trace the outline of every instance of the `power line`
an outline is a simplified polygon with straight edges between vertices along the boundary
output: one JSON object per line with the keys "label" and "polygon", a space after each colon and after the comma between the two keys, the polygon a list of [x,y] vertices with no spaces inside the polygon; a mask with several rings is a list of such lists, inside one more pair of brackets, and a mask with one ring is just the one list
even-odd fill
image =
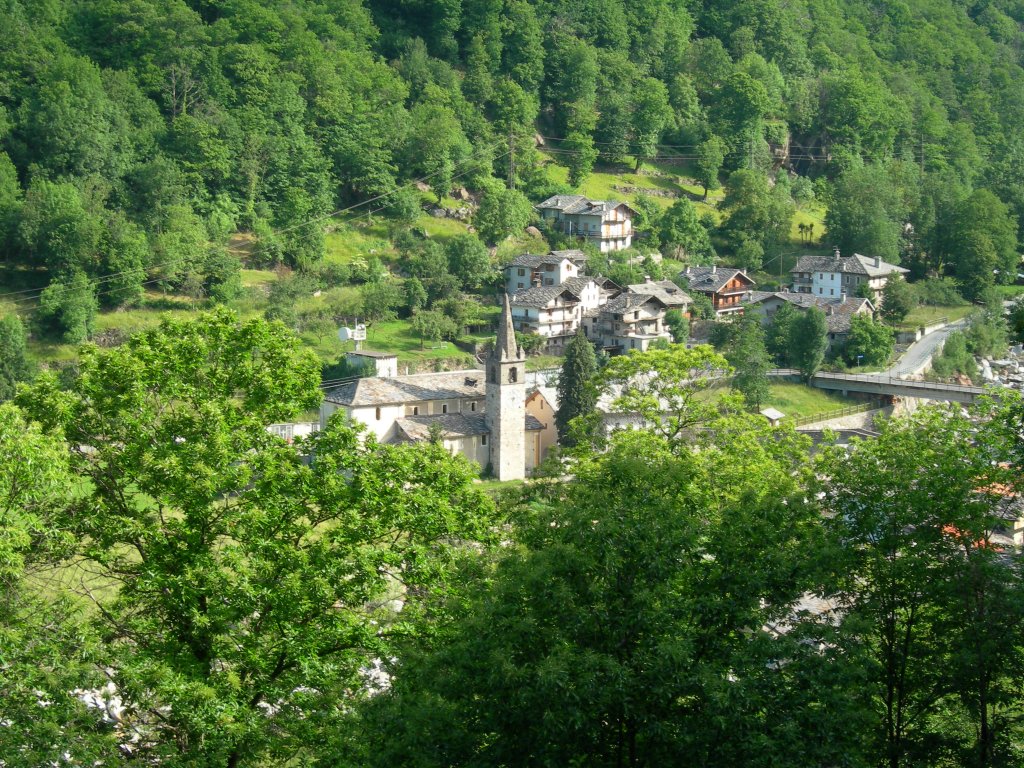
{"label": "power line", "polygon": [[[414,187],[444,172],[441,170],[407,182],[379,195],[320,216],[283,228],[272,230],[271,234],[275,236],[292,231],[311,224],[321,222],[391,196],[404,189]],[[0,294],[0,300],[23,294],[35,294],[12,300],[10,303],[17,304],[36,300],[43,293],[45,289],[26,289]],[[505,144],[503,140],[478,150],[468,158],[457,163],[454,167],[459,167],[479,158],[480,155],[498,148]],[[115,278],[132,273],[137,270],[130,269],[112,273],[90,280],[90,285],[94,287]],[[227,252],[249,256],[253,256],[260,251],[243,250],[224,247]],[[175,263],[175,261],[165,261],[149,265],[143,270],[150,271]],[[388,207],[382,206],[362,215],[368,216]],[[220,246],[208,246],[208,252],[212,252],[222,247]],[[161,278],[148,280],[141,284],[158,282]],[[453,180],[464,176],[467,172],[452,176]],[[499,159],[505,156],[507,152],[494,158]]]}

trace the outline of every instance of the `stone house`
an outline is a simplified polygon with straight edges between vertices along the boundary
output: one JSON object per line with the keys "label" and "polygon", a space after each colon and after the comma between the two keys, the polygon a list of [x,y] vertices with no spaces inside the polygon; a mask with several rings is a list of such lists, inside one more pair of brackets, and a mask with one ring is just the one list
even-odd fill
{"label": "stone house", "polygon": [[634,350],[646,351],[656,339],[673,340],[665,321],[665,315],[669,307],[658,296],[633,293],[623,293],[597,309],[585,313],[583,326],[585,335],[594,343],[598,344],[610,354],[619,354]]}
{"label": "stone house", "polygon": [[710,267],[687,267],[679,276],[682,282],[686,283],[690,293],[701,293],[709,297],[717,315],[721,316],[736,313],[743,313],[742,303],[744,298],[753,288],[755,283],[743,270],[727,267],[712,266]]}
{"label": "stone house", "polygon": [[537,287],[560,286],[565,280],[581,276],[583,267],[570,258],[552,253],[545,256],[526,254],[519,255],[504,267],[505,289],[507,293],[512,294]]}
{"label": "stone house", "polygon": [[755,291],[750,294],[747,305],[747,310],[761,318],[762,324],[767,325],[781,306],[788,303],[799,311],[805,311],[813,306],[822,310],[825,314],[828,331],[828,347],[843,345],[850,330],[852,318],[856,315],[861,314],[874,317],[874,306],[869,300],[842,294],[837,298],[829,298],[805,293],[781,292],[761,292]]}
{"label": "stone house", "polygon": [[581,195],[556,195],[535,206],[541,216],[552,228],[561,233],[586,239],[596,245],[602,253],[630,248],[632,240],[632,219],[636,212],[628,204],[593,200]]}
{"label": "stone house", "polygon": [[585,277],[571,278],[557,286],[543,286],[516,293],[511,299],[514,327],[518,332],[537,334],[547,339],[546,352],[560,353],[569,340],[579,329],[586,312],[596,309],[621,291],[612,281],[599,277],[593,278]]}
{"label": "stone house", "polygon": [[825,298],[838,298],[843,292],[850,296],[856,296],[861,285],[868,284],[873,291],[876,303],[880,299],[882,290],[889,276],[909,272],[905,268],[883,261],[878,257],[869,257],[858,254],[848,257],[841,257],[837,248],[832,256],[820,256],[806,255],[801,257],[790,271],[792,278],[792,292],[810,294]]}

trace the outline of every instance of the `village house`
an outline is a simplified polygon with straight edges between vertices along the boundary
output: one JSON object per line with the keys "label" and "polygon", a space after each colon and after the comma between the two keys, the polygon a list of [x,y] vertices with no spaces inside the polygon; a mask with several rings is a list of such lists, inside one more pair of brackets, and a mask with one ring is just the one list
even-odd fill
{"label": "village house", "polygon": [[504,267],[505,289],[507,293],[512,294],[537,287],[557,286],[569,279],[579,277],[582,273],[582,266],[566,256],[559,256],[553,252],[545,256],[526,254],[519,255]]}
{"label": "village house", "polygon": [[620,354],[632,350],[647,351],[652,343],[658,339],[673,340],[665,321],[665,315],[669,307],[658,296],[626,292],[600,307],[584,314],[583,332],[591,342],[598,344],[609,354]]}
{"label": "village house", "polygon": [[598,308],[621,291],[612,281],[599,276],[595,278],[585,277],[571,278],[558,285],[537,287],[516,293],[511,299],[514,328],[519,332],[539,335],[547,339],[546,352],[560,353],[569,339],[580,329],[584,313]]}
{"label": "village house", "polygon": [[655,296],[663,302],[668,309],[676,309],[688,316],[692,300],[690,296],[670,280],[655,281],[647,277],[644,283],[627,285],[627,290],[631,293]]}
{"label": "village house", "polygon": [[883,261],[878,257],[869,257],[858,254],[843,258],[837,248],[831,256],[803,255],[791,270],[793,292],[816,295],[820,297],[835,298],[845,292],[849,296],[857,295],[862,284],[869,285],[874,294],[875,302],[879,300],[886,281],[892,275],[908,273],[907,269]]}
{"label": "village house", "polygon": [[[527,405],[525,354],[516,342],[509,299],[506,295],[496,343],[486,362],[486,370],[472,369],[452,372],[365,377],[327,391],[321,406],[320,422],[323,426],[336,411],[344,411],[351,421],[361,424],[379,441],[385,443],[415,442],[427,440],[439,429],[442,443],[450,451],[491,469],[497,480],[522,479],[543,460],[545,449],[551,445],[552,410],[539,393],[532,393],[529,411]],[[531,414],[546,416],[542,420]]]}
{"label": "village house", "polygon": [[728,267],[712,266],[708,267],[687,267],[679,276],[681,281],[685,282],[691,294],[700,293],[709,297],[716,312],[719,316],[743,312],[742,301],[755,285],[754,281],[741,270]]}
{"label": "village house", "polygon": [[841,347],[845,342],[851,327],[852,318],[857,315],[874,316],[874,307],[869,300],[842,294],[836,298],[784,291],[780,292],[761,292],[755,291],[750,294],[747,305],[748,311],[760,317],[764,325],[770,323],[774,315],[783,304],[789,304],[799,311],[806,311],[811,307],[816,307],[822,310],[826,318],[828,347],[835,345]]}
{"label": "village house", "polygon": [[602,253],[630,248],[632,241],[632,221],[635,211],[628,204],[593,200],[581,195],[555,195],[536,206],[545,222],[556,231],[568,235],[583,238],[595,244]]}

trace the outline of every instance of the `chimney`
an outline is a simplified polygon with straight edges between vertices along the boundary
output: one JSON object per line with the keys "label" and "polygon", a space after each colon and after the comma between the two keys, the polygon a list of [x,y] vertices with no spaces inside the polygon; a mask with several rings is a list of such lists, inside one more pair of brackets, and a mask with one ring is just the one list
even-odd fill
{"label": "chimney", "polygon": [[684,272],[687,276],[691,274],[691,267],[688,265],[687,265]]}
{"label": "chimney", "polygon": [[652,281],[650,275],[644,275],[645,284],[646,283],[651,283]]}
{"label": "chimney", "polygon": [[836,259],[842,258],[841,257],[841,255],[840,250],[838,246],[834,246],[833,250],[833,254]]}
{"label": "chimney", "polygon": [[847,300],[847,294],[845,291],[841,292],[841,304],[845,304]]}
{"label": "chimney", "polygon": [[834,313],[834,307],[830,305],[826,307],[826,309],[825,314],[828,316],[832,316]]}
{"label": "chimney", "polygon": [[713,265],[711,269],[711,274],[713,275],[717,274],[717,265]]}
{"label": "chimney", "polygon": [[880,257],[876,255],[874,258],[874,267],[878,268],[879,267],[881,262]]}

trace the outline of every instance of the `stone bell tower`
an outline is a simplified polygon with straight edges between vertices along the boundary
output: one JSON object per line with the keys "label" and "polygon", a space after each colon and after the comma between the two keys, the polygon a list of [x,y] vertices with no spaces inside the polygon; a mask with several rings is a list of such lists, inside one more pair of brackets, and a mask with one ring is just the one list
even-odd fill
{"label": "stone bell tower", "polygon": [[495,346],[486,363],[486,420],[490,435],[490,461],[494,476],[501,481],[525,478],[525,354],[517,343],[513,323],[509,297],[506,292]]}

